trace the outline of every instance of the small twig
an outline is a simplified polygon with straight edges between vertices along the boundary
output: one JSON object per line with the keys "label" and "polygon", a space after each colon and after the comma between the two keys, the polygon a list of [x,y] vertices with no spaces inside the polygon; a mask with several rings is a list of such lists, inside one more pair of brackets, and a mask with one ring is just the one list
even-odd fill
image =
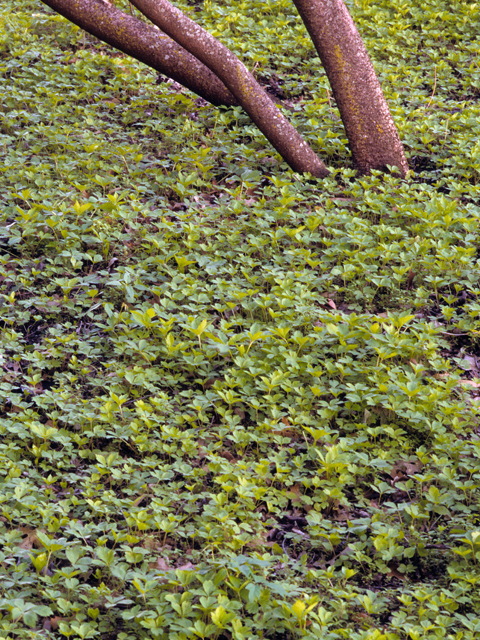
{"label": "small twig", "polygon": [[451,546],[446,545],[442,543],[443,544],[426,544],[425,547],[427,549],[436,549],[447,550],[451,549]]}
{"label": "small twig", "polygon": [[155,393],[150,393],[150,394],[143,396],[139,398],[133,398],[129,400],[128,400],[122,405],[127,405],[132,403],[135,402],[144,400],[149,398],[155,395]]}
{"label": "small twig", "polygon": [[448,118],[446,123],[445,132],[443,143],[445,143],[448,133],[448,126],[450,118]]}
{"label": "small twig", "polygon": [[466,336],[470,334],[466,333],[455,333],[444,331],[440,331],[442,332],[438,332],[442,335],[449,335],[457,337],[460,336]]}
{"label": "small twig", "polygon": [[282,542],[282,548],[285,554],[290,559],[291,559],[286,549],[285,548],[286,542],[286,538],[285,536]]}
{"label": "small twig", "polygon": [[328,88],[326,88],[328,102],[329,104],[329,108],[332,119],[334,118],[333,113],[331,102],[331,100],[330,93]]}
{"label": "small twig", "polygon": [[432,102],[433,98],[435,94],[437,81],[437,66],[435,66],[434,73],[434,82],[432,94],[429,101],[425,109],[426,111],[430,106]]}

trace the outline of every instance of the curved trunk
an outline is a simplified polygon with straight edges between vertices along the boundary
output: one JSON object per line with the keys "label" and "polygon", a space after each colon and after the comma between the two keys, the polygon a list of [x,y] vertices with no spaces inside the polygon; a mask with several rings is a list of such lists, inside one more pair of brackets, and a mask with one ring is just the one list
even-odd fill
{"label": "curved trunk", "polygon": [[130,0],[140,11],[163,31],[202,62],[218,76],[233,94],[258,127],[294,171],[302,173],[309,172],[316,177],[324,177],[330,173],[323,163],[270,99],[244,65],[234,54],[211,35],[166,0]]}
{"label": "curved trunk", "polygon": [[408,166],[400,139],[367,51],[343,0],[293,0],[316,48],[327,75],[344,124],[352,153],[355,166],[360,172],[367,173],[372,169],[385,169],[386,165],[396,166],[404,176],[408,170]]}
{"label": "curved trunk", "polygon": [[105,0],[41,0],[48,6],[84,30],[129,56],[133,57],[184,86],[214,105],[237,105],[237,101],[231,93],[215,75],[196,58],[157,28],[123,12]]}

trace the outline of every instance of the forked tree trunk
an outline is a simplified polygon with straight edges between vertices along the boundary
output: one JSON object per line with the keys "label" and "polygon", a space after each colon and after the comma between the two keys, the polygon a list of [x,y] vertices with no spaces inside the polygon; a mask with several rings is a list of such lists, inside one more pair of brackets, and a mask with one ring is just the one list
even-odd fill
{"label": "forked tree trunk", "polygon": [[135,58],[186,87],[214,105],[235,105],[239,103],[218,77],[197,59],[156,27],[123,12],[105,0],[41,0],[48,6],[84,30],[124,53]]}
{"label": "forked tree trunk", "polygon": [[396,166],[403,176],[409,170],[400,139],[367,51],[343,0],[293,0],[316,48],[327,75],[345,127],[355,166],[362,174],[374,169],[384,170],[387,165]]}
{"label": "forked tree trunk", "polygon": [[[308,172],[317,177],[325,177],[328,173],[327,168],[285,118],[235,55],[166,0],[133,0],[133,4],[158,26],[152,26],[119,10],[107,0],[41,0],[47,5],[89,33],[180,83],[215,105],[241,104],[259,128],[295,171]],[[395,165],[404,176],[408,168],[401,142],[368,54],[343,0],[293,0],[312,38],[328,77],[343,120],[356,168],[362,173]]]}
{"label": "forked tree trunk", "polygon": [[196,57],[217,75],[232,93],[257,126],[294,171],[301,173],[309,172],[316,177],[324,177],[330,173],[323,163],[267,95],[241,61],[227,48],[201,27],[165,0],[131,0],[133,5],[170,37]]}

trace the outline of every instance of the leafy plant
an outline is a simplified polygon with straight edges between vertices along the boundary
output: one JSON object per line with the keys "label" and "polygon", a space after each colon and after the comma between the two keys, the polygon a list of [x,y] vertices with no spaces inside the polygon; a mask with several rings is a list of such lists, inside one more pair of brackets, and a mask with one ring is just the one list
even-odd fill
{"label": "leafy plant", "polygon": [[[2,5],[0,16],[1,181],[0,270],[1,347],[0,636],[6,638],[305,638],[389,640],[478,637],[479,616],[478,311],[478,95],[475,89],[478,9],[465,2],[399,5],[359,2],[349,6],[371,52],[416,171],[407,181],[377,173],[357,180],[345,166],[344,134],[325,87],[319,91],[309,63],[315,54],[290,3],[247,2],[234,9],[223,2],[183,7],[246,59],[288,96],[293,123],[311,140],[331,150],[332,175],[318,188],[279,166],[239,109],[216,111],[128,59],[113,54],[59,18],[26,0]],[[253,46],[243,47],[247,31]]]}

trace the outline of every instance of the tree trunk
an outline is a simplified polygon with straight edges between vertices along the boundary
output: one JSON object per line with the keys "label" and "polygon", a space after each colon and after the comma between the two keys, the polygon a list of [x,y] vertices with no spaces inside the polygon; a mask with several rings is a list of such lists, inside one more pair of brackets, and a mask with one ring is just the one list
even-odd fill
{"label": "tree trunk", "polygon": [[202,62],[218,76],[233,94],[258,127],[294,171],[301,173],[309,172],[316,177],[324,177],[330,173],[323,163],[270,99],[244,65],[234,54],[211,35],[166,0],[132,0],[132,4],[163,31]]}
{"label": "tree trunk", "polygon": [[48,6],[84,30],[129,56],[133,57],[181,84],[214,105],[235,105],[239,103],[221,81],[205,65],[157,28],[123,12],[105,0],[41,0]]}
{"label": "tree trunk", "polygon": [[327,75],[344,124],[352,153],[355,167],[362,173],[367,173],[373,169],[385,169],[387,165],[396,166],[403,176],[409,170],[400,139],[367,51],[343,0],[293,0],[316,48]]}

